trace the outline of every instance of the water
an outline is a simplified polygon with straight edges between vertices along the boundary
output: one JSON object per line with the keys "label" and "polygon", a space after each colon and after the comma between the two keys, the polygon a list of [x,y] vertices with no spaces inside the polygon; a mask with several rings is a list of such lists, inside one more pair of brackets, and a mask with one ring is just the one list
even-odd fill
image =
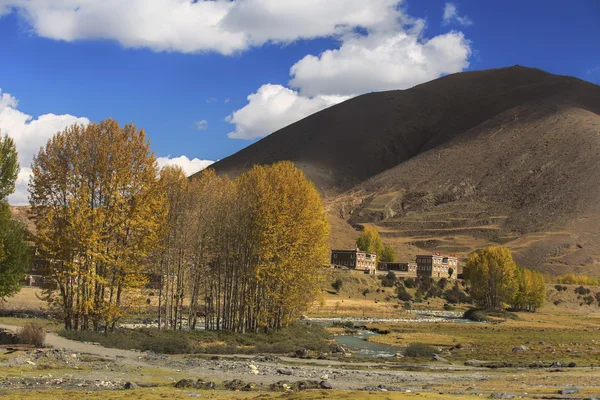
{"label": "water", "polygon": [[382,358],[393,357],[396,353],[401,352],[402,348],[397,346],[377,343],[367,341],[368,338],[374,336],[379,336],[379,334],[365,330],[359,330],[356,334],[349,336],[340,335],[335,337],[336,341],[341,345],[351,351],[353,357],[371,357]]}
{"label": "water", "polygon": [[[462,318],[462,312],[430,311],[413,311],[412,313],[419,316],[416,318],[384,318],[380,319],[374,318],[345,318],[313,319],[312,323],[321,323],[327,325],[338,323],[350,322],[356,325],[375,324],[411,323],[415,324],[424,323],[459,323],[470,324],[475,322]],[[365,330],[358,330],[354,335],[339,335],[335,337],[336,341],[341,345],[351,351],[353,357],[362,357],[389,358],[394,357],[396,353],[402,352],[404,348],[402,347],[366,341],[370,337],[381,335],[380,334]]]}

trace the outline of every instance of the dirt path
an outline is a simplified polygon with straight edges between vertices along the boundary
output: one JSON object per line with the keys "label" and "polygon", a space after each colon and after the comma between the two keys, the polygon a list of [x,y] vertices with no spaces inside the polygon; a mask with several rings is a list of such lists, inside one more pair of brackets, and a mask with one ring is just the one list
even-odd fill
{"label": "dirt path", "polygon": [[[89,354],[107,358],[118,358],[122,360],[124,364],[133,365],[145,365],[147,364],[139,360],[141,355],[141,353],[133,351],[110,348],[108,348],[98,345],[76,341],[64,338],[52,332],[47,332],[45,343],[47,345],[55,348],[64,349],[71,352]],[[16,326],[0,324],[0,329],[15,332],[21,327]]]}

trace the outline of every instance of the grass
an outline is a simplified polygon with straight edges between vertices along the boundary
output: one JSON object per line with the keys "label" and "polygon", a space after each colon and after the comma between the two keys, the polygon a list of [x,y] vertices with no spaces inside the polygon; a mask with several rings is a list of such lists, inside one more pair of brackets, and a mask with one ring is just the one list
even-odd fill
{"label": "grass", "polygon": [[[409,393],[387,392],[343,391],[335,390],[331,391],[313,390],[295,393],[276,393],[254,392],[250,393],[236,392],[221,392],[197,391],[186,389],[178,389],[163,387],[158,388],[146,388],[129,391],[125,390],[116,390],[96,392],[68,391],[63,390],[31,391],[26,392],[28,400],[51,400],[55,399],[68,400],[74,400],[83,398],[91,400],[115,400],[142,399],[146,400],[163,399],[190,399],[192,393],[198,393],[203,398],[230,400],[245,399],[276,399],[299,400],[325,399],[360,400],[391,400],[402,399],[441,400],[449,398],[459,400],[481,398],[467,395],[449,396],[436,393]],[[17,391],[13,392],[0,393],[3,399],[10,400],[22,399],[24,392]]]}
{"label": "grass", "polygon": [[279,354],[290,353],[301,348],[318,352],[327,351],[331,336],[324,327],[316,325],[309,325],[298,323],[290,327],[269,333],[245,333],[206,331],[181,332],[173,331],[161,331],[154,329],[122,329],[114,332],[104,333],[85,331],[59,331],[61,336],[74,340],[100,343],[104,346],[123,349],[137,349],[143,351],[153,351],[157,353],[176,354],[204,353],[209,354],[240,354],[273,353]]}
{"label": "grass", "polygon": [[477,322],[498,322],[510,319],[515,321],[520,318],[514,313],[503,310],[501,311],[492,311],[482,310],[473,308],[468,310],[464,313],[464,318]]}
{"label": "grass", "polygon": [[62,328],[62,325],[55,321],[50,319],[40,318],[27,318],[5,317],[0,317],[0,324],[22,327],[34,321],[42,326],[46,330],[57,332]]}
{"label": "grass", "polygon": [[[567,363],[574,362],[579,366],[600,366],[600,340],[597,333],[600,326],[600,314],[577,314],[567,315],[545,312],[541,313],[518,313],[519,320],[508,320],[501,324],[475,323],[471,324],[445,323],[398,324],[372,325],[368,327],[389,330],[389,334],[369,339],[379,342],[406,347],[407,342],[417,341],[447,350],[441,355],[451,361],[459,364],[471,359],[493,362],[503,362],[516,366],[527,366],[539,360],[548,363],[556,362]],[[514,348],[522,345],[528,347],[527,351],[512,353]]]}

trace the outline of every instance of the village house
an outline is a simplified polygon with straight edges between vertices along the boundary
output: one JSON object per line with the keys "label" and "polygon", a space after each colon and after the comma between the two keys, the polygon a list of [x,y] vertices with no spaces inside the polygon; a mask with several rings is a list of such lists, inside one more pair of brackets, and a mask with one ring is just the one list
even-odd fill
{"label": "village house", "polygon": [[[443,257],[438,251],[431,255],[416,255],[417,275],[421,276],[439,278],[456,278],[457,276],[458,261],[455,254],[453,254],[447,257]],[[453,273],[450,276],[449,269],[452,268]]]}
{"label": "village house", "polygon": [[335,267],[348,267],[346,268],[362,271],[369,274],[374,274],[376,271],[376,259],[377,255],[374,253],[370,253],[362,251],[357,248],[352,250],[332,250],[331,259],[331,265]]}
{"label": "village house", "polygon": [[382,273],[388,272],[390,271],[394,272],[397,277],[417,277],[417,263],[385,262],[378,262],[378,270]]}

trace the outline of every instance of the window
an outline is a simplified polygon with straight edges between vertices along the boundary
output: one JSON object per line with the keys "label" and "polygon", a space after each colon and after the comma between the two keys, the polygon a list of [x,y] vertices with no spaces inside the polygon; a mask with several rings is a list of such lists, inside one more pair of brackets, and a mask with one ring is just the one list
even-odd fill
{"label": "window", "polygon": [[352,259],[356,258],[355,257],[355,254],[351,254],[350,257]]}
{"label": "window", "polygon": [[335,259],[337,259],[337,255],[339,254],[335,253],[333,255],[334,260]]}
{"label": "window", "polygon": [[354,261],[351,261],[350,264],[350,266],[354,266],[355,265]]}

